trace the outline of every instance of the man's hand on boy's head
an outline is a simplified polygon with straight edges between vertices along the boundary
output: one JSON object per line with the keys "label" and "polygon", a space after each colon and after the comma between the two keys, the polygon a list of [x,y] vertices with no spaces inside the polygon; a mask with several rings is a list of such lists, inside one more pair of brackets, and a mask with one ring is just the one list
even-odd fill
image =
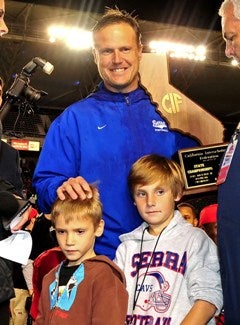
{"label": "man's hand on boy's head", "polygon": [[79,176],[75,178],[70,178],[61,185],[57,190],[57,194],[60,200],[64,200],[66,197],[66,192],[72,199],[76,199],[79,198],[82,200],[93,197],[92,196],[92,191],[88,183],[83,177]]}

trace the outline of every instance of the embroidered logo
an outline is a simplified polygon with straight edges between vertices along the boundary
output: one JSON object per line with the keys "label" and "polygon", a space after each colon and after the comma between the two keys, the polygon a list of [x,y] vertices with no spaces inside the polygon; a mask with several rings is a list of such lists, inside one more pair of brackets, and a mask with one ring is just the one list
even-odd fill
{"label": "embroidered logo", "polygon": [[155,129],[156,132],[168,132],[168,128],[166,122],[164,121],[160,121],[152,120],[152,124]]}

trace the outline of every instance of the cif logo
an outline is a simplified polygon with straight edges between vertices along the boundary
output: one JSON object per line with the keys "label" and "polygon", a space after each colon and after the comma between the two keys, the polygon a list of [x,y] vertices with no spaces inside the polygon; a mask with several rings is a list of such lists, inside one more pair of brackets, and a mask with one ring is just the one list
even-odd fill
{"label": "cif logo", "polygon": [[167,93],[167,94],[163,96],[162,101],[162,106],[165,111],[170,114],[174,114],[179,112],[180,110],[180,104],[182,104],[182,98],[179,94],[175,93]]}

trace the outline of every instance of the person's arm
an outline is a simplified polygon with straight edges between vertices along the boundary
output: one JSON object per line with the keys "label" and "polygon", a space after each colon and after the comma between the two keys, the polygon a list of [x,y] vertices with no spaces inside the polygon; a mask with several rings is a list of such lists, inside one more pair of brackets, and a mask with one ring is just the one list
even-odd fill
{"label": "person's arm", "polygon": [[181,325],[206,325],[210,320],[214,316],[217,309],[214,305],[206,301],[201,300],[197,300],[186,316],[181,323]]}
{"label": "person's arm", "polygon": [[22,270],[25,281],[27,285],[28,290],[30,295],[32,295],[33,291],[32,276],[33,278],[33,260],[29,259],[26,265],[22,265]]}
{"label": "person's arm", "polygon": [[114,263],[117,264],[118,267],[123,271],[124,271],[126,262],[126,248],[125,243],[121,243],[118,247],[116,251],[115,258],[113,260]]}
{"label": "person's arm", "polygon": [[126,319],[128,300],[128,294],[125,285],[118,277],[110,268],[104,268],[97,276],[94,281],[93,296],[91,301],[92,305],[92,323],[95,325],[106,325],[106,318],[111,321],[111,325],[117,325],[124,324]]}
{"label": "person's arm", "polygon": [[[188,269],[185,275],[186,277],[186,282],[188,289],[188,296],[191,303],[192,307],[181,325],[192,324],[190,325],[198,324],[205,324],[221,310],[223,302],[219,262],[218,260],[217,247],[203,230],[195,228],[193,233],[194,235],[189,243],[191,247],[188,253]],[[195,316],[197,321],[193,321]]]}
{"label": "person's arm", "polygon": [[[79,168],[81,161],[81,138],[76,134],[76,117],[67,110],[52,123],[44,142],[33,177],[33,185],[37,194],[37,200],[39,208],[43,213],[50,213],[52,205],[58,195],[61,200],[65,200],[65,194],[67,193],[75,199],[78,197],[86,197],[85,191],[91,193],[88,183],[85,179],[81,177]],[[69,133],[69,128],[71,128],[75,131]]]}
{"label": "person's arm", "polygon": [[43,280],[42,286],[42,290],[38,303],[38,308],[36,318],[34,321],[34,325],[43,325],[50,324],[50,319],[49,321],[50,314],[50,310],[49,291],[49,282],[47,279],[47,277],[46,276]]}

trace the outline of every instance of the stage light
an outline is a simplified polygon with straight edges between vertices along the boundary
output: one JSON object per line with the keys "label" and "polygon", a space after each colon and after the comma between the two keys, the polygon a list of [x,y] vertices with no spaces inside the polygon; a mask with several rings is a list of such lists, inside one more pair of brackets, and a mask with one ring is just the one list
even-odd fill
{"label": "stage light", "polygon": [[195,46],[186,44],[176,43],[164,41],[152,41],[149,43],[149,47],[151,51],[151,52],[158,53],[167,53],[171,56],[169,57],[182,58],[191,60],[204,61],[206,58],[206,48],[202,45]]}
{"label": "stage light", "polygon": [[53,43],[54,42],[61,41],[59,42],[64,42],[69,48],[77,50],[82,50],[91,48],[92,44],[92,34],[90,31],[82,30],[84,29],[62,26],[58,25],[54,25],[54,26],[49,27],[48,31],[49,37],[49,41]]}
{"label": "stage light", "polygon": [[234,66],[238,66],[239,64],[239,63],[236,59],[232,59],[231,61],[231,65]]}

